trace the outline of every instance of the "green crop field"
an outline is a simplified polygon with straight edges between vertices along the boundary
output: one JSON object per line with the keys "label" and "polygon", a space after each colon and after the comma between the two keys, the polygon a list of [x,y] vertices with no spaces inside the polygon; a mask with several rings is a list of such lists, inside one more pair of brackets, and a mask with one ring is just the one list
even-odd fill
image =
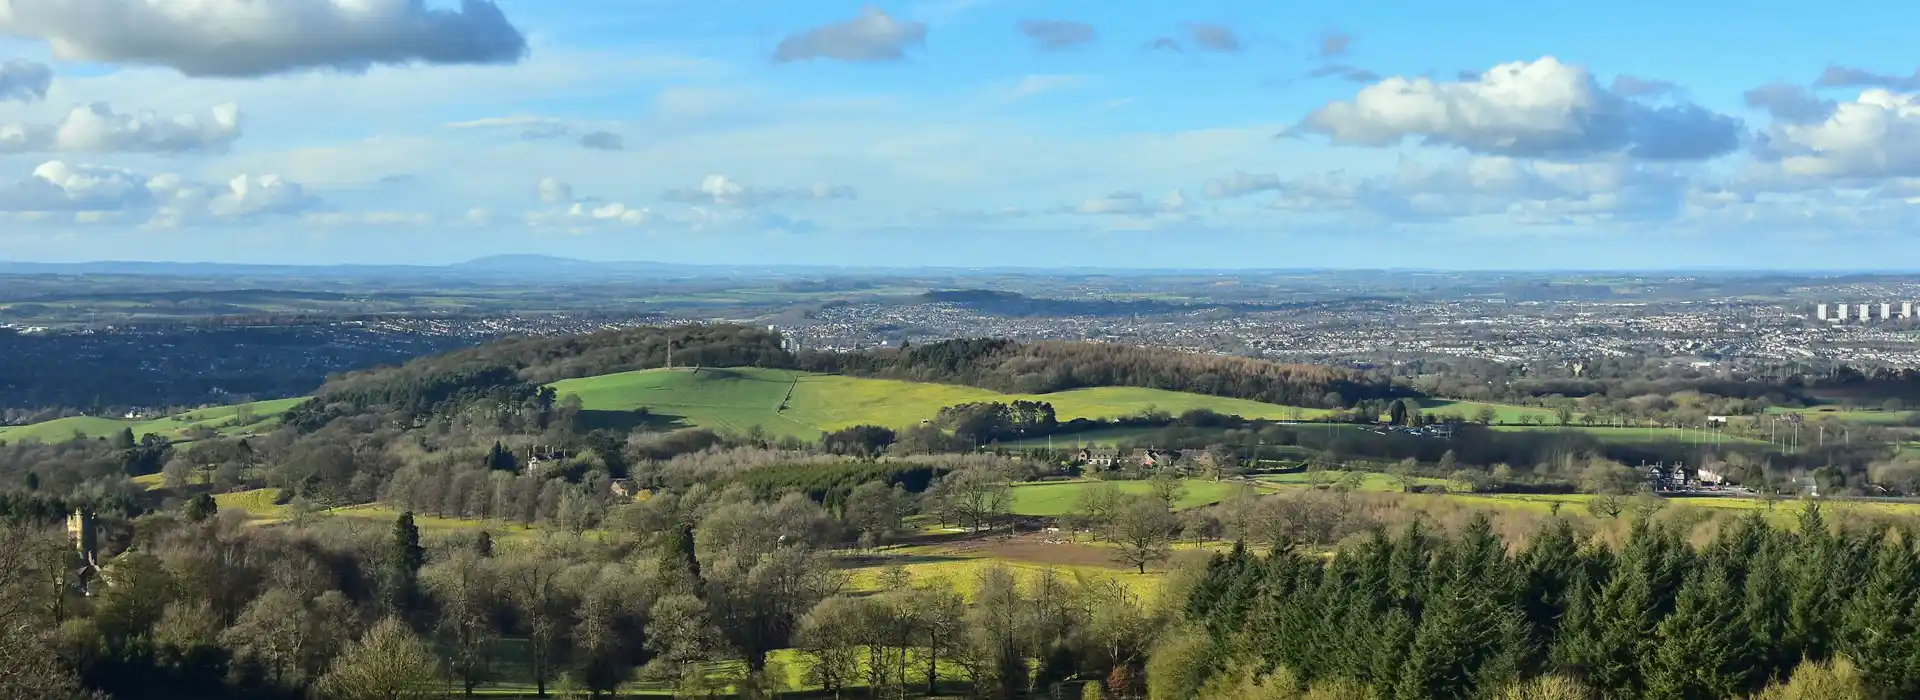
{"label": "green crop field", "polygon": [[[1358,490],[1363,491],[1396,492],[1401,490],[1400,485],[1388,474],[1376,472],[1357,472],[1362,476]],[[1304,487],[1313,483],[1309,472],[1289,472],[1291,473],[1260,475],[1252,478],[1263,483],[1292,487]],[[1422,477],[1414,477],[1415,484],[1419,486],[1443,486],[1452,491],[1465,491],[1470,489],[1466,484],[1440,478]],[[1324,471],[1320,478],[1322,482],[1331,485],[1344,479],[1349,472],[1329,469]]]}
{"label": "green crop field", "polygon": [[[1013,514],[1031,516],[1061,516],[1072,512],[1082,492],[1095,485],[1104,483],[1113,484],[1124,494],[1148,495],[1153,487],[1146,481],[1072,481],[1068,482],[1044,482],[1013,485],[1010,510]],[[1182,509],[1205,506],[1224,500],[1232,490],[1232,483],[1208,480],[1188,479],[1183,481],[1185,493],[1175,506]]]}
{"label": "green crop field", "polygon": [[203,408],[155,419],[131,420],[82,416],[64,418],[30,425],[0,428],[0,439],[11,441],[65,442],[78,435],[89,439],[109,437],[131,427],[137,438],[151,433],[177,439],[196,426],[205,426],[226,435],[234,435],[271,430],[281,415],[305,399],[289,398],[244,404],[252,409],[253,421],[243,425],[236,423],[241,404]]}
{"label": "green crop field", "polygon": [[1075,390],[1043,395],[1010,395],[965,386],[859,378],[781,370],[736,368],[647,370],[560,381],[553,385],[560,395],[576,394],[590,412],[628,412],[644,406],[659,418],[673,417],[688,425],[740,432],[757,424],[770,434],[815,439],[821,432],[865,423],[903,429],[934,417],[940,408],[966,402],[1036,400],[1052,403],[1061,422],[1077,418],[1104,419],[1136,414],[1151,407],[1176,414],[1199,407],[1251,418],[1277,419],[1304,410],[1245,400],[1141,388],[1107,387]]}

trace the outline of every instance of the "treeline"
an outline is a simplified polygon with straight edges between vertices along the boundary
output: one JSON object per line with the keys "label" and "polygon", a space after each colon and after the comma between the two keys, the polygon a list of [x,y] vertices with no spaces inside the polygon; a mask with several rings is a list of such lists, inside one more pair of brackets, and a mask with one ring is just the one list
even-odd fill
{"label": "treeline", "polygon": [[1025,344],[1003,339],[971,339],[857,353],[802,352],[796,359],[800,369],[916,381],[963,384],[1009,393],[1044,393],[1099,386],[1128,386],[1188,392],[1298,406],[1340,408],[1362,398],[1381,398],[1399,395],[1389,382],[1371,380],[1356,372],[1330,366],[1286,364],[1242,357],[1192,354],[1167,349],[1111,344],[1052,342]]}
{"label": "treeline", "polygon": [[1920,651],[1920,558],[1911,539],[1872,529],[1837,531],[1809,504],[1795,530],[1775,529],[1757,512],[1695,550],[1685,528],[1639,520],[1619,546],[1580,538],[1569,521],[1556,519],[1518,551],[1511,551],[1481,515],[1452,537],[1436,537],[1416,521],[1394,537],[1379,531],[1326,559],[1283,541],[1264,557],[1239,547],[1210,561],[1205,575],[1186,600],[1186,631],[1166,639],[1147,668],[1158,698],[1243,698],[1247,689],[1273,685],[1271,697],[1293,697],[1302,687],[1345,684],[1365,690],[1354,696],[1435,699],[1485,697],[1509,687],[1550,678],[1569,688],[1582,686],[1610,698],[1738,698],[1787,677],[1800,663],[1843,659],[1858,668],[1872,694],[1837,694],[1828,697],[1914,697],[1920,693],[1920,669],[1911,662]]}

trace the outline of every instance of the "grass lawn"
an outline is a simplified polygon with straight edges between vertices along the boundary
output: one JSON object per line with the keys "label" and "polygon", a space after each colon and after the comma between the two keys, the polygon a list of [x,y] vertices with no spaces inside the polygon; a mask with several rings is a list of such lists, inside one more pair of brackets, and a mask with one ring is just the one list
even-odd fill
{"label": "grass lawn", "polygon": [[[1010,510],[1013,514],[1031,516],[1060,516],[1070,513],[1078,501],[1079,495],[1089,487],[1102,483],[1113,484],[1123,493],[1144,495],[1151,494],[1151,483],[1146,481],[1087,481],[1043,482],[1014,485]],[[1182,480],[1186,493],[1176,504],[1176,508],[1192,508],[1208,505],[1222,501],[1231,493],[1233,483],[1196,479]]]}
{"label": "grass lawn", "polygon": [[990,401],[1040,400],[1052,403],[1061,422],[1077,418],[1104,419],[1136,414],[1150,407],[1176,414],[1199,407],[1252,419],[1281,419],[1297,413],[1311,417],[1314,411],[1244,400],[1133,387],[1104,387],[1035,395],[1012,395],[964,386],[861,378],[753,368],[647,370],[560,381],[553,385],[560,395],[577,394],[588,411],[623,415],[646,406],[657,420],[674,420],[687,425],[742,432],[756,424],[771,435],[816,439],[821,432],[865,423],[903,429],[934,417],[941,408],[962,403]]}

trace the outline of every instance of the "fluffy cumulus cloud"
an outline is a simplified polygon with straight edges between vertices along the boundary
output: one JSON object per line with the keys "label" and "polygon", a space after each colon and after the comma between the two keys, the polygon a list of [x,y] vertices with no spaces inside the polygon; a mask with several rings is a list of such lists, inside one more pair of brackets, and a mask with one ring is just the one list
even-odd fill
{"label": "fluffy cumulus cloud", "polygon": [[853,19],[812,28],[786,37],[776,47],[773,58],[777,62],[790,62],[817,59],[828,59],[849,62],[884,62],[904,60],[907,49],[924,44],[927,25],[916,21],[896,19],[878,8],[869,7]]}
{"label": "fluffy cumulus cloud", "polygon": [[24,60],[14,59],[0,62],[0,102],[9,101],[31,102],[44,98],[52,83],[52,70],[44,64]]}
{"label": "fluffy cumulus cloud", "polygon": [[1082,45],[1095,41],[1096,29],[1090,24],[1072,21],[1029,19],[1018,22],[1016,26],[1018,31],[1032,41],[1035,49],[1045,51],[1057,51]]}
{"label": "fluffy cumulus cloud", "polygon": [[816,201],[857,199],[857,191],[850,186],[819,183],[804,187],[785,188],[771,187],[757,187],[743,184],[724,175],[715,174],[705,177],[697,188],[669,190],[662,195],[665,200],[695,204],[707,204],[728,207],[752,207],[778,201]]}
{"label": "fluffy cumulus cloud", "polygon": [[1273,207],[1294,212],[1347,213],[1372,219],[1416,223],[1435,223],[1474,217],[1499,217],[1512,223],[1534,225],[1570,225],[1670,220],[1679,214],[1689,186],[1685,179],[1664,166],[1636,163],[1623,158],[1577,163],[1557,163],[1500,157],[1476,157],[1460,163],[1432,167],[1406,158],[1393,173],[1357,177],[1339,173],[1323,173],[1277,183]]}
{"label": "fluffy cumulus cloud", "polygon": [[1313,111],[1289,133],[1325,135],[1338,144],[1388,146],[1410,138],[1484,154],[1525,157],[1580,157],[1617,152],[1654,160],[1704,159],[1736,150],[1745,127],[1739,120],[1687,103],[1652,104],[1636,101],[1599,85],[1587,70],[1545,56],[1537,61],[1501,64],[1473,79],[1447,82],[1424,78],[1391,77],[1362,89],[1352,100],[1331,103]]}
{"label": "fluffy cumulus cloud", "polygon": [[248,77],[319,68],[361,72],[375,65],[508,63],[520,60],[527,53],[526,39],[491,0],[461,0],[457,9],[431,7],[423,0],[9,0],[0,4],[0,32],[47,41],[60,59],[168,66],[192,76]]}
{"label": "fluffy cumulus cloud", "polygon": [[36,167],[27,178],[0,187],[0,211],[35,213],[74,213],[79,222],[95,222],[121,216],[146,215],[148,225],[163,226],[253,220],[264,216],[297,214],[318,208],[322,202],[299,185],[274,175],[238,175],[223,185],[211,185],[189,181],[174,173],[148,177],[123,168],[49,161]]}
{"label": "fluffy cumulus cloud", "polygon": [[235,104],[222,105],[206,113],[163,117],[150,113],[119,114],[106,104],[93,104],[75,108],[58,124],[0,123],[0,153],[71,152],[173,153],[219,151],[231,145],[241,134],[241,112]]}
{"label": "fluffy cumulus cloud", "polygon": [[576,202],[564,208],[532,212],[527,217],[527,224],[539,228],[585,229],[605,225],[616,225],[632,227],[644,226],[655,222],[656,218],[650,209],[633,207],[620,203],[606,203]]}
{"label": "fluffy cumulus cloud", "polygon": [[1765,157],[1776,162],[1787,175],[1820,178],[1875,178],[1920,176],[1920,93],[1897,93],[1879,88],[1863,91],[1856,100],[1838,103],[1824,120],[1809,123],[1779,122],[1769,128],[1756,149]]}

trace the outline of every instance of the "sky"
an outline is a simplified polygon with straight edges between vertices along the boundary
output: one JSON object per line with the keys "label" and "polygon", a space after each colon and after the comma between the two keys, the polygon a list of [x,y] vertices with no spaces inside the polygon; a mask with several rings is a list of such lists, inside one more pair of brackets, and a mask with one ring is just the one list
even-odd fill
{"label": "sky", "polygon": [[0,0],[0,260],[444,264],[500,253],[692,263],[1170,268],[1284,267],[1514,269],[1649,268],[1912,269],[1920,248],[1920,56],[1911,46],[1920,3],[1754,0],[1739,6],[1630,0],[1603,3],[1339,3],[932,0],[876,3],[768,0]]}

